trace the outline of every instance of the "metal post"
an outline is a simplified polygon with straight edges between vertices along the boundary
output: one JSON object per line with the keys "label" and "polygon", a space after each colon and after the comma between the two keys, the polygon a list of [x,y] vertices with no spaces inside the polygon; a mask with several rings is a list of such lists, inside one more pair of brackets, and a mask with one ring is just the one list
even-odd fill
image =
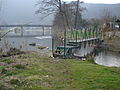
{"label": "metal post", "polygon": [[54,36],[52,36],[52,53],[54,53]]}
{"label": "metal post", "polygon": [[76,45],[77,43],[77,29],[76,31]]}
{"label": "metal post", "polygon": [[66,58],[66,30],[65,28],[64,37],[64,58]]}
{"label": "metal post", "polygon": [[84,34],[86,40],[86,35],[87,37],[86,32],[86,28]]}

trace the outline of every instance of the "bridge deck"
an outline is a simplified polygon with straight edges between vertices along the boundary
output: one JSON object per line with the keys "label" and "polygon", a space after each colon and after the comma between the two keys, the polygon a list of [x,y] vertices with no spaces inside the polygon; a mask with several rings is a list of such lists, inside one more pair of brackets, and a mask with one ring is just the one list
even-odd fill
{"label": "bridge deck", "polygon": [[[73,49],[77,48],[77,46],[65,46],[66,49]],[[64,49],[64,46],[60,46],[58,47],[56,48],[58,49]]]}
{"label": "bridge deck", "polygon": [[[77,39],[77,43],[89,41],[96,40],[100,38],[90,38],[88,39],[78,40]],[[74,42],[72,43],[76,42],[76,40],[72,40],[68,41],[71,43]]]}
{"label": "bridge deck", "polygon": [[0,27],[52,27],[52,25],[29,25],[25,24],[27,25],[0,25]]}

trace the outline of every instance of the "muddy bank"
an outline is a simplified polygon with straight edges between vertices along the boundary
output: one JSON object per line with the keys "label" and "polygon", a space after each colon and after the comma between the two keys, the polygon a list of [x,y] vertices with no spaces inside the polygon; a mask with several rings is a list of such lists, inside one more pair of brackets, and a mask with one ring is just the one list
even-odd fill
{"label": "muddy bank", "polygon": [[102,48],[106,50],[118,53],[120,53],[120,37],[111,37],[111,38],[104,40],[106,41],[102,44],[104,45],[101,45]]}
{"label": "muddy bank", "polygon": [[120,54],[120,46],[118,46],[111,44],[107,43],[102,45],[101,44],[101,49],[102,47],[105,51],[106,50],[118,53]]}
{"label": "muddy bank", "polygon": [[15,48],[9,48],[11,49],[7,52],[0,53],[0,58],[5,57],[13,56],[16,55],[22,54],[26,53],[20,50]]}

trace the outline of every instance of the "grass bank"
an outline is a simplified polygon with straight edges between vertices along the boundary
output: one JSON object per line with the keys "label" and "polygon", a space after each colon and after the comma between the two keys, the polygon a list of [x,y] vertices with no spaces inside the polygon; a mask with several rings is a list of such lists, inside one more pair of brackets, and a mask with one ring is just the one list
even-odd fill
{"label": "grass bank", "polygon": [[82,61],[75,59],[69,59],[65,60],[61,59],[54,59],[44,54],[39,54],[32,52],[31,53],[27,53],[19,55],[3,58],[1,58],[0,63],[0,90],[120,90],[120,68],[108,67],[102,66],[95,64],[91,61],[90,60],[86,61]]}

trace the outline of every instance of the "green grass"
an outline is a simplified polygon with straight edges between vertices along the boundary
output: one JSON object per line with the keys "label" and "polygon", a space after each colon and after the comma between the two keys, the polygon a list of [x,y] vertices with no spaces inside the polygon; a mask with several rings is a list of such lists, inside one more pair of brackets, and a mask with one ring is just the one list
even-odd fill
{"label": "green grass", "polygon": [[[13,74],[15,75],[7,76],[5,77],[0,79],[0,83],[2,83],[2,85],[6,85],[7,88],[11,88],[11,87],[16,90],[120,90],[120,68],[111,67],[107,67],[95,64],[93,64],[93,61],[80,61],[76,59],[66,59],[68,60],[60,59],[53,59],[48,56],[44,55],[31,54],[29,53],[30,54],[25,54],[25,56],[29,56],[30,57],[16,60],[16,62],[19,61],[23,62],[28,64],[26,69],[17,69],[14,71],[19,70],[19,73]],[[7,79],[8,81],[6,81]],[[13,78],[10,78],[11,77]],[[9,77],[9,80],[8,79]],[[17,85],[14,85],[15,84]]]}

